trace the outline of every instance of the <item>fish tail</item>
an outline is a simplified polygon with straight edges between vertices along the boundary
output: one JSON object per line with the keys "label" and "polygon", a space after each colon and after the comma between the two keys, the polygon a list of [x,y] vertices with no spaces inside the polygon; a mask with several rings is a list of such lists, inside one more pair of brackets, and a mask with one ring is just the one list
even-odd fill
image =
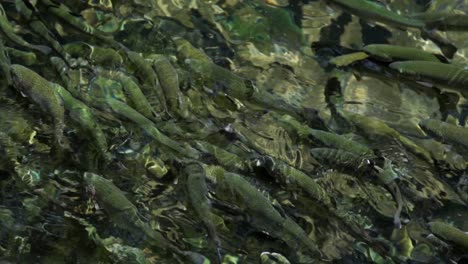
{"label": "fish tail", "polygon": [[422,32],[423,37],[429,39],[435,43],[440,49],[444,56],[450,59],[452,59],[458,49],[455,45],[451,43],[446,39],[440,35],[437,31],[428,29],[423,29]]}
{"label": "fish tail", "polygon": [[457,51],[458,50],[457,47],[450,43],[446,43],[442,45],[440,45],[440,48],[442,52],[447,58],[452,59],[454,55]]}

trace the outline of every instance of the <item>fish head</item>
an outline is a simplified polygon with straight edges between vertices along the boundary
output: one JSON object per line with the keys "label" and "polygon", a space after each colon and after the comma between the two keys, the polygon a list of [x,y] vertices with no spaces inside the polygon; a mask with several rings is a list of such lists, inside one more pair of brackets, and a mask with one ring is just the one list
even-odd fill
{"label": "fish head", "polygon": [[94,194],[96,188],[99,188],[99,185],[106,184],[109,182],[109,181],[96,174],[89,172],[85,172],[83,178],[86,185],[86,189],[92,194]]}
{"label": "fish head", "polygon": [[362,50],[366,53],[381,59],[386,61],[390,61],[391,59],[391,57],[390,57],[381,50],[380,45],[366,45]]}
{"label": "fish head", "polygon": [[417,75],[417,72],[411,69],[406,62],[402,62],[398,61],[396,62],[394,62],[389,65],[390,68],[395,70],[399,72],[400,73],[404,74]]}

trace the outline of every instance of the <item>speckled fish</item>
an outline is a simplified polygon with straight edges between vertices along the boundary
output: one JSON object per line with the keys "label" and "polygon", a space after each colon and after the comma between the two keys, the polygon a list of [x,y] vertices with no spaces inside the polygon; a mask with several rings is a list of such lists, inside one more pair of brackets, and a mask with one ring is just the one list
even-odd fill
{"label": "speckled fish", "polygon": [[159,117],[156,111],[150,104],[138,85],[131,77],[125,75],[124,73],[119,76],[119,82],[121,83],[124,90],[126,94],[126,96],[129,100],[132,107],[139,112],[149,119],[156,121]]}
{"label": "speckled fish", "polygon": [[315,148],[310,151],[311,155],[318,160],[324,163],[337,166],[343,169],[349,169],[355,171],[359,171],[363,172],[368,171],[372,168],[372,163],[370,159],[367,159],[355,153],[343,150],[331,148]]}
{"label": "speckled fish", "polygon": [[73,57],[76,57],[89,58],[90,53],[91,55],[92,46],[86,43],[81,41],[76,41],[78,42],[70,42],[64,45],[63,46],[63,47],[65,51],[66,52]]}
{"label": "speckled fish", "polygon": [[62,147],[64,146],[63,136],[63,132],[65,125],[65,111],[62,100],[55,90],[54,83],[49,82],[45,79],[35,72],[21,65],[13,64],[15,65],[11,65],[13,85],[16,89],[26,96],[32,101],[39,105],[44,111],[51,115],[54,121],[54,131],[57,143]]}
{"label": "speckled fish", "polygon": [[123,229],[131,231],[142,229],[148,236],[157,241],[157,245],[161,248],[166,249],[169,242],[157,232],[153,230],[144,222],[140,218],[138,214],[138,210],[134,204],[127,198],[121,190],[110,181],[97,174],[86,172],[84,175],[84,179],[88,186],[91,187],[92,193],[101,208],[103,208],[112,220],[114,224]]}
{"label": "speckled fish", "polygon": [[431,154],[408,138],[402,135],[396,130],[387,125],[386,123],[376,118],[345,111],[341,111],[341,114],[351,122],[369,137],[388,137],[393,138],[397,140],[406,148],[410,151],[419,156],[428,162],[428,163],[433,164]]}
{"label": "speckled fish", "polygon": [[19,46],[39,51],[44,54],[49,54],[51,50],[49,47],[40,45],[34,45],[29,43],[15,33],[13,27],[8,20],[7,15],[2,5],[0,3],[0,29],[4,36],[10,40],[12,42]]}
{"label": "speckled fish", "polygon": [[270,235],[282,240],[294,250],[306,251],[320,256],[322,254],[315,243],[309,238],[305,232],[293,219],[288,216],[283,214],[274,207],[271,202],[262,192],[258,190],[248,181],[242,176],[238,174],[225,171],[221,167],[213,166],[205,166],[207,178],[214,182],[216,185],[228,195],[231,194],[236,200],[236,205],[241,205],[246,208],[246,212],[252,217],[251,223],[258,229],[267,231]]}
{"label": "speckled fish", "polygon": [[287,188],[300,188],[304,190],[310,197],[320,202],[324,205],[330,208],[332,207],[332,202],[325,189],[324,189],[312,178],[302,171],[293,167],[286,163],[280,160],[270,157],[266,156],[253,160],[256,166],[261,166],[265,167],[269,174],[273,177],[278,181],[282,182]]}
{"label": "speckled fish", "polygon": [[468,70],[464,67],[451,64],[447,64],[435,62],[423,61],[405,61],[401,62],[394,62],[389,65],[389,67],[397,71],[403,75],[408,76],[419,81],[427,81],[442,85],[449,88],[455,87],[461,89],[461,91],[464,95],[468,95]]}
{"label": "speckled fish", "polygon": [[425,51],[419,48],[392,45],[384,44],[371,44],[373,45],[368,45],[363,48],[363,51],[378,59],[385,61],[401,61],[410,60],[427,61],[440,62],[437,56],[431,53]]}
{"label": "speckled fish", "polygon": [[429,225],[432,232],[438,236],[446,240],[450,241],[463,248],[468,251],[468,233],[461,230],[447,223],[441,222],[430,222]]}
{"label": "speckled fish", "polygon": [[126,64],[129,70],[133,72],[141,82],[143,85],[144,91],[148,97],[148,93],[152,93],[156,94],[159,105],[155,106],[156,110],[157,110],[161,113],[168,113],[167,103],[165,95],[159,83],[159,80],[157,74],[153,69],[151,63],[145,60],[143,56],[136,52],[129,50],[125,50],[125,54],[128,60]]}
{"label": "speckled fish", "polygon": [[427,119],[420,121],[419,124],[423,130],[432,135],[446,142],[456,144],[460,144],[467,148],[468,148],[468,128],[458,126],[435,119]]}
{"label": "speckled fish", "polygon": [[199,154],[198,151],[192,148],[172,139],[161,132],[152,121],[147,118],[134,109],[130,107],[126,104],[118,100],[112,98],[108,98],[102,103],[108,106],[117,114],[121,116],[130,120],[138,125],[150,136],[158,142],[163,145],[177,152],[181,155],[183,155],[194,159],[198,158]]}
{"label": "speckled fish", "polygon": [[111,48],[105,48],[97,46],[90,46],[91,50],[90,55],[89,53],[89,58],[94,64],[99,65],[110,67],[120,67],[123,63],[123,59],[121,55],[115,50]]}
{"label": "speckled fish", "polygon": [[227,172],[222,168],[217,166],[206,166],[205,168],[208,179],[212,181],[219,187],[222,192],[231,197],[235,197],[236,201],[246,208],[247,213],[252,217],[251,222],[257,228],[268,232],[272,236],[282,240],[293,249],[307,251],[316,255],[322,255],[317,246],[309,237],[305,232],[293,219],[288,216],[283,214],[274,207],[269,199],[242,176],[238,174]]}
{"label": "speckled fish", "polygon": [[338,149],[350,152],[370,158],[374,157],[374,154],[372,150],[366,146],[357,142],[351,140],[341,135],[336,134],[329,132],[310,128],[308,125],[303,124],[296,120],[292,117],[287,115],[281,116],[276,116],[276,118],[280,123],[293,130],[297,133],[299,137],[303,138],[307,138],[311,140],[327,147],[332,148]]}
{"label": "speckled fish", "polygon": [[197,163],[189,163],[185,168],[185,172],[187,175],[187,190],[190,202],[196,213],[203,223],[210,237],[217,249],[219,258],[221,261],[221,256],[219,251],[221,246],[221,241],[218,236],[216,230],[215,226],[212,220],[213,218],[213,214],[211,211],[211,205],[208,196],[208,188],[206,182],[206,178],[205,171],[202,165]]}
{"label": "speckled fish", "polygon": [[114,224],[123,229],[131,232],[140,231],[150,238],[151,245],[163,250],[169,250],[186,258],[186,259],[192,261],[189,263],[200,264],[206,263],[207,259],[203,256],[197,253],[189,251],[182,251],[165,238],[158,232],[154,230],[140,218],[137,208],[112,181],[108,180],[101,176],[90,172],[84,172],[84,179],[98,203],[106,212]]}
{"label": "speckled fish", "polygon": [[253,93],[253,89],[248,88],[245,84],[243,79],[230,71],[229,70],[215,64],[202,60],[190,59],[186,59],[185,62],[189,67],[193,71],[197,74],[203,76],[203,78],[210,80],[213,87],[208,87],[215,90],[221,90],[217,92],[223,92],[230,96],[234,97],[238,99],[245,99],[250,97]]}
{"label": "speckled fish", "polygon": [[177,48],[177,56],[180,61],[184,61],[187,59],[194,59],[203,61],[208,62],[212,62],[211,58],[207,55],[201,50],[195,47],[188,41],[182,38],[177,37],[173,39],[173,40]]}
{"label": "speckled fish", "polygon": [[152,55],[151,59],[153,63],[153,68],[157,75],[165,96],[168,107],[171,112],[176,113],[183,112],[186,107],[184,103],[181,99],[182,96],[179,85],[179,77],[177,71],[171,63],[165,56],[161,55]]}
{"label": "speckled fish", "polygon": [[107,161],[109,161],[111,156],[107,153],[108,147],[105,135],[90,108],[84,103],[75,98],[64,88],[62,86],[56,85],[55,88],[68,112],[68,114],[72,119],[78,123],[85,132],[91,134],[95,145],[98,150]]}
{"label": "speckled fish", "polygon": [[421,30],[423,35],[428,37],[438,45],[445,56],[451,59],[457,50],[456,47],[438,34],[432,30],[427,30],[425,22],[419,19],[402,15],[388,9],[384,6],[376,2],[367,0],[328,0],[331,2],[342,8],[344,10],[371,22],[375,21],[400,28],[416,28]]}
{"label": "speckled fish", "polygon": [[77,98],[89,105],[93,105],[93,101],[91,96],[87,93],[83,93],[79,90],[78,86],[80,81],[76,78],[70,77],[80,72],[76,70],[72,70],[66,63],[62,58],[56,57],[50,57],[50,61],[52,65],[59,74],[60,78],[67,90],[69,92],[76,98]]}

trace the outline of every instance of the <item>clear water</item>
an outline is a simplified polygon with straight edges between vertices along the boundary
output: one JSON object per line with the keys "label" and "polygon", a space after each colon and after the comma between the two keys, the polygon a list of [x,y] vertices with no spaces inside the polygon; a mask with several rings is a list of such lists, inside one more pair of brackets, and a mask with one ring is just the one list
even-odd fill
{"label": "clear water", "polygon": [[[465,263],[467,246],[468,158],[466,43],[468,28],[466,24],[467,1],[450,1],[234,0],[214,1],[198,0],[66,1],[1,1],[0,136],[0,263],[426,263]],[[365,47],[372,44],[386,44],[415,49],[403,55],[372,54]],[[398,60],[413,60],[420,51],[434,59],[410,70],[394,68]]]}

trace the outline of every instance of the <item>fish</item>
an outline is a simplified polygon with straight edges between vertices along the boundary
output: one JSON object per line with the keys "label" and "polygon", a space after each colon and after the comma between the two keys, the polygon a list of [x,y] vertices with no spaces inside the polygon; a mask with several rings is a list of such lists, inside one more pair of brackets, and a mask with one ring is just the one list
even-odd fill
{"label": "fish", "polygon": [[37,14],[37,10],[29,3],[24,2],[24,0],[15,0],[15,5],[16,9],[21,16],[26,19],[32,31],[45,40],[46,40],[55,52],[60,55],[60,57],[66,61],[68,61],[69,55],[65,51],[62,45],[59,43],[54,35],[47,27],[41,19]]}
{"label": "fish", "polygon": [[201,50],[193,46],[190,42],[183,38],[178,37],[174,37],[173,41],[176,46],[177,52],[177,56],[180,61],[184,61],[187,59],[191,59],[200,60],[209,63],[209,62],[213,62],[211,58]]}
{"label": "fish", "polygon": [[33,52],[26,52],[21,50],[13,49],[15,48],[4,47],[7,52],[10,58],[16,63],[20,63],[21,65],[30,66],[36,63],[37,63],[37,57],[35,53]]}
{"label": "fish", "polygon": [[418,48],[409,47],[392,45],[382,44],[372,44],[364,47],[363,51],[369,54],[373,57],[381,60],[390,62],[393,61],[401,61],[412,60],[425,61],[440,62],[440,58],[435,55]]}
{"label": "fish", "polygon": [[50,58],[50,61],[55,70],[59,75],[61,80],[66,88],[66,90],[72,94],[76,98],[86,103],[86,104],[93,105],[93,101],[91,96],[89,94],[81,92],[78,84],[79,80],[70,77],[77,73],[79,73],[79,71],[71,69],[67,63],[62,58],[54,56]]}
{"label": "fish", "polygon": [[298,119],[306,118],[306,112],[301,108],[288,103],[281,97],[267,91],[263,90],[257,90],[259,91],[254,91],[252,95],[249,100],[256,104],[265,108],[273,110],[277,112],[284,113],[292,116]]}
{"label": "fish", "polygon": [[171,112],[176,113],[183,112],[187,111],[187,107],[181,99],[183,95],[180,90],[179,77],[177,71],[171,63],[165,56],[161,55],[157,55],[151,57],[153,68],[155,70],[164,93],[165,98],[167,102],[168,108]]}
{"label": "fish", "polygon": [[293,249],[309,252],[314,255],[322,257],[322,253],[314,242],[310,239],[302,228],[290,217],[284,214],[283,210],[279,211],[266,196],[249,182],[242,175],[226,171],[222,167],[214,166],[204,165],[207,177],[207,179],[216,184],[220,191],[229,197],[225,199],[235,199],[236,205],[240,204],[246,208],[246,212],[251,216],[251,224],[258,229],[266,231],[272,236],[282,240]]}
{"label": "fish", "polygon": [[211,239],[216,247],[219,260],[221,263],[221,256],[220,251],[221,245],[221,241],[218,235],[217,236],[216,228],[213,222],[214,215],[211,210],[211,206],[210,201],[208,197],[208,187],[206,183],[206,177],[204,167],[200,164],[193,162],[194,163],[187,164],[184,170],[187,175],[187,190],[190,202],[191,205],[208,232],[208,234]]}
{"label": "fish", "polygon": [[444,55],[449,58],[453,57],[457,50],[455,46],[447,40],[441,37],[437,32],[426,27],[426,23],[421,19],[413,17],[402,15],[388,9],[384,6],[373,1],[363,0],[328,0],[332,3],[344,10],[348,12],[371,22],[375,21],[379,22],[402,29],[411,28],[419,29],[425,37],[430,39],[439,46]]}
{"label": "fish", "polygon": [[418,145],[408,138],[404,136],[394,129],[389,126],[384,122],[374,117],[371,117],[346,111],[339,111],[343,116],[357,127],[361,131],[369,137],[372,138],[377,137],[388,137],[393,138],[397,140],[406,148],[410,151],[422,158],[430,164],[434,163],[430,154],[430,153]]}
{"label": "fish", "polygon": [[98,203],[108,215],[114,224],[120,228],[132,232],[141,231],[151,240],[150,243],[154,246],[165,251],[171,251],[185,258],[194,264],[200,264],[209,263],[208,259],[202,255],[198,253],[190,251],[185,251],[181,250],[171,243],[170,241],[163,237],[161,233],[154,230],[145,222],[141,218],[136,207],[113,182],[97,174],[89,172],[85,172],[83,176],[85,182],[88,186]]}
{"label": "fish", "polygon": [[204,153],[208,153],[212,155],[217,161],[221,165],[226,168],[243,171],[247,171],[248,165],[246,159],[234,153],[227,151],[225,148],[214,145],[204,141],[197,140],[195,143],[196,148]]}
{"label": "fish", "polygon": [[244,79],[238,76],[227,69],[213,63],[202,60],[192,59],[186,59],[185,63],[192,71],[198,75],[203,76],[202,80],[203,79],[207,79],[211,82],[211,86],[215,89],[221,94],[225,93],[230,96],[234,97],[238,99],[249,99],[254,91],[250,88],[245,85]]}
{"label": "fish", "polygon": [[107,98],[102,103],[110,107],[112,111],[121,116],[135,123],[141,127],[146,133],[159,143],[171,149],[184,156],[195,159],[199,157],[199,152],[195,149],[189,146],[185,146],[180,142],[174,140],[169,137],[161,132],[152,121],[147,118],[134,109],[129,106],[123,102],[112,98]]}
{"label": "fish", "polygon": [[465,96],[468,96],[468,69],[462,66],[437,62],[421,61],[398,61],[390,64],[389,67],[395,70],[404,76],[409,77],[417,81],[432,82],[441,86],[456,90],[460,92]]}
{"label": "fish", "polygon": [[73,95],[63,87],[59,85],[55,86],[56,91],[62,100],[64,106],[67,111],[69,116],[75,121],[76,121],[83,130],[91,135],[92,135],[93,142],[96,147],[106,161],[109,162],[111,158],[108,152],[108,146],[106,138],[104,133],[94,114],[93,113],[91,108],[84,103],[72,96]]}
{"label": "fish", "polygon": [[89,55],[89,58],[94,64],[99,65],[110,67],[120,67],[123,63],[123,59],[121,55],[115,50],[111,48],[105,48],[97,46],[90,46],[91,51]]}
{"label": "fish", "polygon": [[62,99],[60,97],[56,92],[56,84],[48,81],[35,72],[21,65],[13,64],[11,67],[13,86],[20,92],[29,98],[33,102],[40,106],[44,111],[51,115],[54,121],[54,131],[56,142],[62,148],[66,146],[64,139],[63,132],[65,125],[65,110]]}
{"label": "fish", "polygon": [[15,33],[13,27],[10,23],[7,17],[7,15],[2,5],[0,3],[0,29],[4,36],[9,40],[19,46],[27,48],[38,51],[46,55],[47,55],[51,52],[51,48],[43,45],[33,45],[26,41]]}
{"label": "fish", "polygon": [[427,225],[429,225],[431,231],[436,235],[444,239],[452,242],[464,249],[468,251],[468,233],[461,230],[457,228],[450,224],[442,222],[431,222]]}
{"label": "fish", "polygon": [[157,73],[153,69],[151,62],[145,60],[143,56],[136,52],[128,50],[124,50],[125,55],[127,60],[128,69],[134,73],[143,85],[144,90],[143,91],[147,96],[152,93],[156,94],[159,105],[155,106],[160,113],[169,113],[167,105],[167,101],[163,90],[160,85]]}
{"label": "fish", "polygon": [[331,165],[336,165],[344,169],[348,169],[362,171],[370,171],[373,165],[373,161],[359,155],[355,153],[339,149],[329,148],[315,148],[310,150],[311,155],[318,160]]}
{"label": "fish", "polygon": [[332,208],[332,202],[325,189],[320,186],[314,179],[309,176],[304,172],[280,160],[267,156],[265,156],[254,160],[254,163],[258,166],[264,166],[272,177],[279,181],[288,188],[294,189],[298,187],[302,189],[312,198],[320,202],[329,208]]}
{"label": "fish", "polygon": [[445,122],[435,119],[424,119],[419,122],[419,126],[426,132],[442,140],[442,141],[454,144],[458,144],[462,145],[465,149],[468,148],[468,128],[456,126],[456,125]]}
{"label": "fish", "polygon": [[349,139],[341,135],[321,130],[311,128],[305,124],[301,123],[292,117],[287,115],[277,116],[275,119],[288,128],[294,130],[297,135],[302,138],[307,139],[324,146],[330,148],[338,149],[354,153],[361,156],[369,158],[373,158],[375,156],[372,150],[368,147],[362,144],[355,141]]}
{"label": "fish", "polygon": [[377,21],[386,24],[404,28],[415,28],[422,29],[425,25],[424,21],[419,19],[401,15],[395,12],[388,9],[384,6],[373,1],[363,0],[328,0],[338,6],[344,10],[350,13],[358,16],[364,19],[372,21]]}
{"label": "fish", "polygon": [[85,172],[83,176],[84,181],[92,191],[92,193],[100,207],[106,212],[116,226],[125,230],[132,232],[139,230],[143,231],[148,237],[152,239],[153,244],[159,248],[166,250],[170,247],[170,242],[163,237],[160,233],[151,229],[149,225],[140,218],[137,208],[124,194],[113,182],[97,174],[89,172]]}
{"label": "fish", "polygon": [[128,98],[132,107],[139,112],[145,116],[145,117],[154,121],[157,121],[159,117],[156,110],[151,106],[146,97],[139,86],[134,79],[122,73],[119,77],[119,81],[122,85],[122,87],[126,95],[126,98]]}
{"label": "fish", "polygon": [[39,0],[38,2],[42,4],[47,12],[54,15],[74,28],[88,35],[98,38],[99,40],[112,45],[117,46],[117,44],[115,44],[112,36],[96,29],[92,26],[87,23],[81,16],[74,13],[63,3],[57,4],[50,0]]}

